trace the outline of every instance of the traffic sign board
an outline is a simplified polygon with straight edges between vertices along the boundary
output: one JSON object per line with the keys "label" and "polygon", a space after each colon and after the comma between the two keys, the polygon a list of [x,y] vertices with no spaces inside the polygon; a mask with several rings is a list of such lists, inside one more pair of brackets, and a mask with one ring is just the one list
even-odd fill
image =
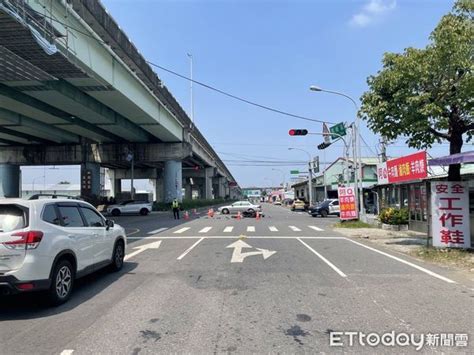
{"label": "traffic sign board", "polygon": [[331,134],[331,138],[334,140],[340,138],[340,136],[345,136],[346,134],[346,130],[345,126],[343,122],[342,122],[330,127],[330,132],[334,134]]}
{"label": "traffic sign board", "polygon": [[291,169],[290,174],[299,174],[300,173],[299,170],[292,170]]}

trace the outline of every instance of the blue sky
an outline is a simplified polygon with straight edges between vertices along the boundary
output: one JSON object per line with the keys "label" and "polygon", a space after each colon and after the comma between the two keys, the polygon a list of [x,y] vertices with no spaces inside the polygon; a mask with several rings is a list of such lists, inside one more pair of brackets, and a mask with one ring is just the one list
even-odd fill
{"label": "blue sky", "polygon": [[[251,1],[201,1],[102,0],[105,6],[141,52],[148,60],[183,74],[189,75],[189,59],[185,53],[192,53],[194,60],[194,78],[221,89],[271,107],[301,115],[331,122],[352,121],[356,112],[350,101],[334,95],[309,92],[308,87],[313,84],[329,89],[343,91],[357,100],[366,89],[366,77],[380,69],[382,54],[387,51],[399,52],[408,46],[423,47],[428,43],[428,36],[441,17],[451,9],[453,1],[407,0],[377,0]],[[304,152],[288,151],[288,146],[304,149],[326,161],[331,161],[342,154],[342,146],[332,146],[323,153],[315,148],[322,138],[316,136],[288,137],[289,128],[306,128],[312,131],[321,131],[321,124],[301,121],[244,104],[195,85],[195,120],[198,127],[224,160],[260,159],[307,160]],[[281,182],[283,173],[267,167],[250,167],[236,166],[229,163],[229,167],[241,186],[264,185]],[[188,82],[156,69],[159,76],[184,108],[189,111],[190,99]],[[370,148],[362,147],[363,156],[374,155],[379,138],[363,126],[363,135]],[[388,154],[394,156],[410,152],[401,139],[388,148]],[[433,156],[448,154],[448,145],[441,145],[430,151]],[[288,180],[291,166],[278,168],[284,170]]]}

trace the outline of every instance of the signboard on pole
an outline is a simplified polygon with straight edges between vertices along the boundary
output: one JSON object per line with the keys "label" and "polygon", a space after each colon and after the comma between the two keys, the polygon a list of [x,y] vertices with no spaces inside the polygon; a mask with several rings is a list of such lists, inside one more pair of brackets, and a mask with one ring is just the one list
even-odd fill
{"label": "signboard on pole", "polygon": [[328,144],[332,143],[330,141],[330,132],[326,123],[323,123],[323,127],[322,131],[324,139],[324,143]]}
{"label": "signboard on pole", "polygon": [[292,170],[291,169],[290,174],[299,174],[300,173],[299,170]]}
{"label": "signboard on pole", "polygon": [[346,130],[345,126],[343,122],[342,122],[330,127],[330,132],[333,133],[335,133],[331,135],[331,137],[334,141],[335,140],[341,137],[346,135]]}
{"label": "signboard on pole", "polygon": [[467,182],[460,182],[437,181],[431,183],[431,209],[432,219],[431,224],[432,228],[433,246],[440,247],[465,248],[470,248],[471,244],[470,237],[469,193],[469,187]]}
{"label": "signboard on pole", "polygon": [[355,197],[355,191],[353,187],[338,187],[338,193],[340,212],[340,219],[345,220],[358,219],[358,214]]}
{"label": "signboard on pole", "polygon": [[410,155],[390,160],[377,166],[378,184],[394,183],[415,180],[423,179],[427,177],[427,156],[425,151],[421,151]]}

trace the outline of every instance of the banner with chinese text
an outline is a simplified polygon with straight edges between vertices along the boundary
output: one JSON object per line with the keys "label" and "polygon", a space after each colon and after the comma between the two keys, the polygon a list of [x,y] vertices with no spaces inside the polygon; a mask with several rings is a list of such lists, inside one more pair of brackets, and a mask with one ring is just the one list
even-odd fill
{"label": "banner with chinese text", "polygon": [[470,237],[469,193],[469,188],[467,182],[434,181],[431,185],[431,198],[432,228],[433,246],[444,247],[469,248],[471,244]]}
{"label": "banner with chinese text", "polygon": [[423,179],[427,177],[427,158],[425,150],[410,155],[390,160],[377,166],[377,170],[378,184],[383,184],[400,182]]}
{"label": "banner with chinese text", "polygon": [[339,187],[338,192],[340,212],[340,219],[345,220],[358,219],[358,213],[355,199],[355,195],[354,188],[350,187]]}

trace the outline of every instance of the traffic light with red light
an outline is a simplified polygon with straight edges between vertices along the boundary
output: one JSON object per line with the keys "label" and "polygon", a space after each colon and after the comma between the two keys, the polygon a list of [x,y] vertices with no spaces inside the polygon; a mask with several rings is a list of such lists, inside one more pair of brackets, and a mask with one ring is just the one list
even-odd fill
{"label": "traffic light with red light", "polygon": [[292,136],[304,136],[308,134],[308,130],[306,129],[290,129],[289,131],[289,135]]}

